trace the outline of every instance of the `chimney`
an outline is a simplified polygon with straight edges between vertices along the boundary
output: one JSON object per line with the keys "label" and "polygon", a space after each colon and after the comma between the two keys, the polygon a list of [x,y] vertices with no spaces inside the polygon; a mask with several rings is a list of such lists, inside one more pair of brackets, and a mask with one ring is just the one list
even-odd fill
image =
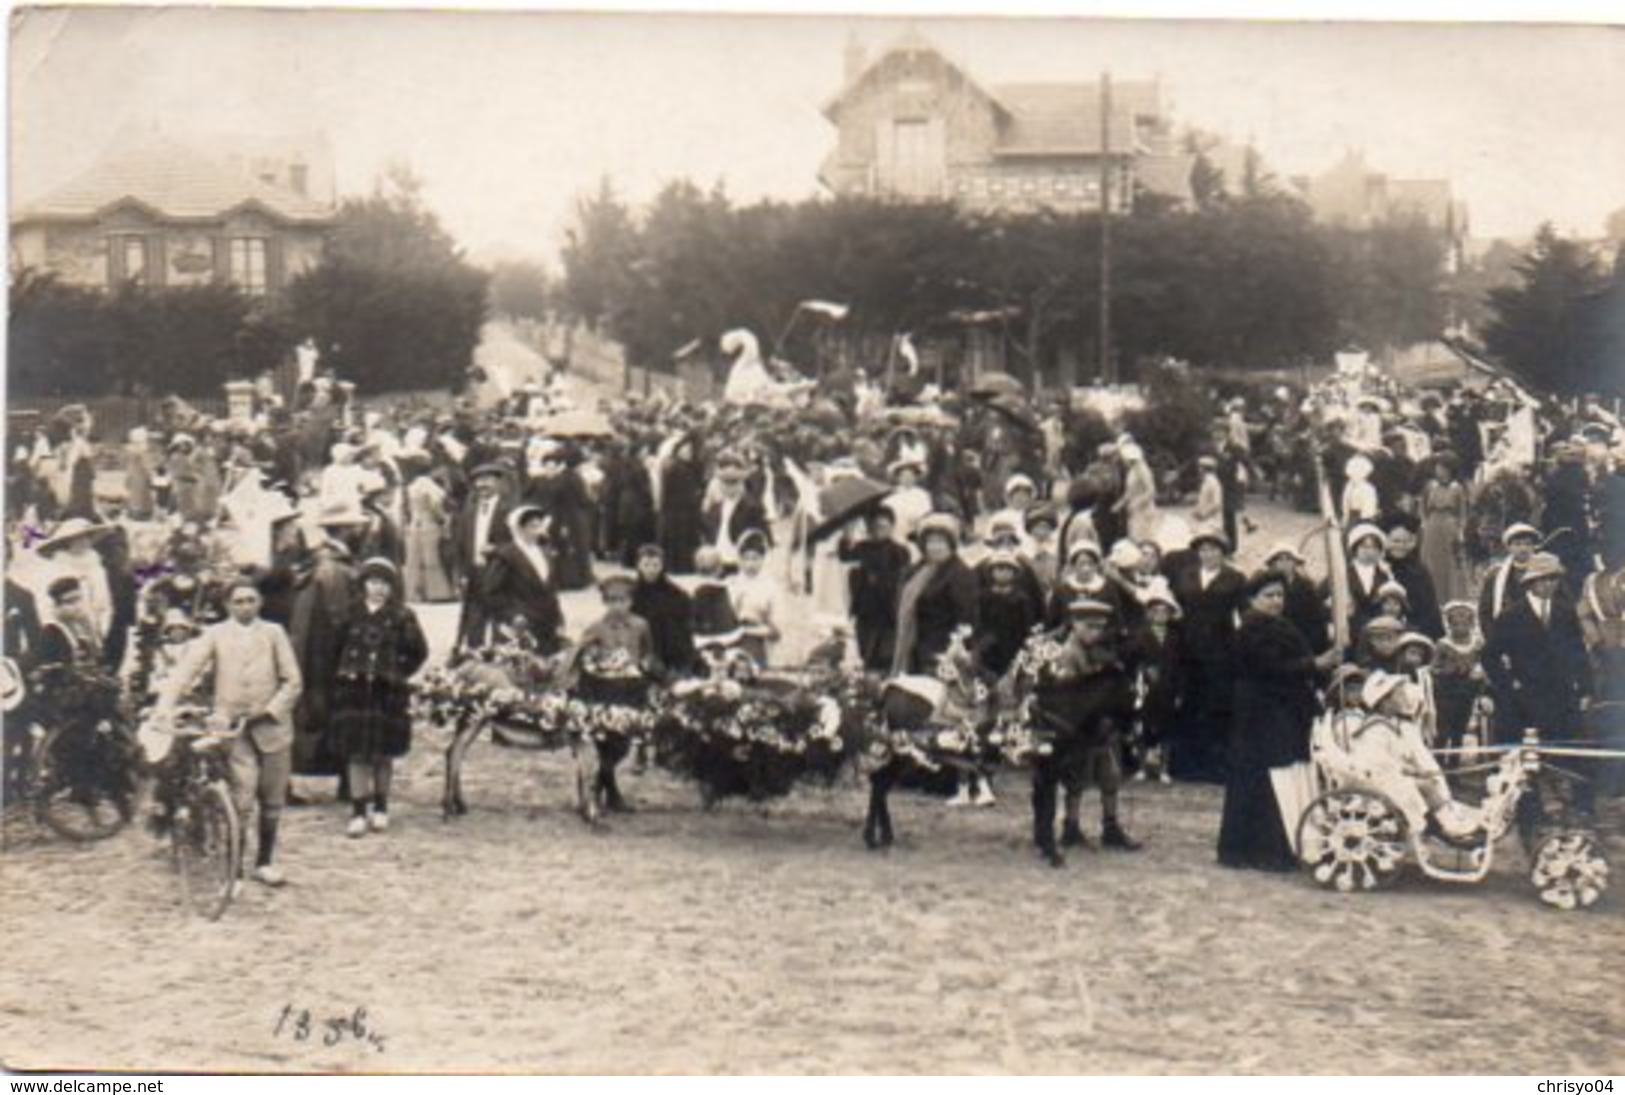
{"label": "chimney", "polygon": [[849,36],[844,50],[844,81],[849,85],[857,80],[867,68],[867,60],[866,51],[855,32],[851,32]]}

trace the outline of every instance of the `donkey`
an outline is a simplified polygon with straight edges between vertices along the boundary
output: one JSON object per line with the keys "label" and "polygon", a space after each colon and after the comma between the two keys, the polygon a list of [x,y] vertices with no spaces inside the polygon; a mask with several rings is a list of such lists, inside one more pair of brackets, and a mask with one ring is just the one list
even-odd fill
{"label": "donkey", "polygon": [[879,765],[869,773],[870,796],[863,831],[864,844],[871,850],[882,850],[894,844],[894,830],[889,808],[889,793],[900,787],[946,797],[961,787],[961,780],[987,781],[994,754],[987,737],[992,726],[991,694],[979,677],[968,644],[970,630],[962,627],[955,632],[934,677],[903,676],[886,681],[879,701],[879,717],[885,733]]}

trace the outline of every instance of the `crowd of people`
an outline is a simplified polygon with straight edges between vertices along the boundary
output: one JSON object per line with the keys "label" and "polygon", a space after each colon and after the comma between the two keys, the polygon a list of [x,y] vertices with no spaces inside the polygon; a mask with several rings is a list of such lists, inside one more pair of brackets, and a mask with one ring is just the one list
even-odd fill
{"label": "crowd of people", "polygon": [[[10,443],[4,652],[31,682],[49,665],[116,676],[130,709],[170,710],[198,692],[248,725],[233,754],[243,806],[259,803],[258,879],[274,886],[277,822],[295,776],[337,778],[353,838],[387,831],[392,763],[411,748],[410,682],[430,654],[414,605],[456,602],[458,651],[511,642],[566,659],[586,648],[621,650],[653,680],[705,674],[704,648],[738,647],[763,666],[797,656],[796,623],[809,613],[851,621],[853,666],[882,677],[937,674],[959,635],[979,677],[1057,735],[1034,774],[1034,842],[1050,861],[1087,840],[1078,813],[1085,788],[1101,791],[1104,844],[1134,849],[1115,812],[1124,778],[1224,783],[1219,859],[1228,866],[1287,869],[1295,862],[1267,773],[1308,757],[1309,724],[1328,707],[1365,705],[1408,723],[1448,764],[1465,748],[1515,741],[1530,727],[1555,740],[1618,740],[1625,676],[1625,432],[1597,401],[1539,404],[1511,386],[1418,396],[1374,373],[1228,400],[1187,468],[1129,434],[1087,438],[1068,408],[1002,392],[880,394],[847,376],[767,404],[631,397],[588,411],[536,383],[488,408],[363,410],[326,376],[240,419],[210,420],[177,403],[106,458],[81,407]],[[1237,564],[1250,493],[1325,506],[1342,539],[1271,543],[1250,574]],[[599,586],[605,617],[572,637],[559,595]],[[50,718],[50,687],[42,684],[31,714]],[[1194,486],[1194,506],[1174,512],[1181,482]],[[991,801],[984,788],[964,787],[958,801]]]}

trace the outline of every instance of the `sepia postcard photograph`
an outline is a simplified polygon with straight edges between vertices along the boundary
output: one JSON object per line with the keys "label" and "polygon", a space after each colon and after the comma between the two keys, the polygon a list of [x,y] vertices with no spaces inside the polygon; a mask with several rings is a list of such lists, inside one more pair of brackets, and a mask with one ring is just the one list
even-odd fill
{"label": "sepia postcard photograph", "polygon": [[0,877],[0,1066],[13,1072],[172,1074],[1440,1076],[1604,1077],[1625,1072],[1625,901],[1609,867],[1625,860],[1625,28],[1598,23],[1313,21],[1022,15],[118,6],[10,10]]}

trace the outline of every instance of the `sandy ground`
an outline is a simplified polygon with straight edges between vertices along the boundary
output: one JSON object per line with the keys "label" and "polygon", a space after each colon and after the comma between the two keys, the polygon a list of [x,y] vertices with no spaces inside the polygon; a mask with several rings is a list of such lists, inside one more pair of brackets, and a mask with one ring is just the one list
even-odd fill
{"label": "sandy ground", "polygon": [[[1059,873],[1039,866],[1025,845],[1026,793],[1020,773],[1002,775],[998,808],[967,813],[903,794],[894,802],[901,844],[887,855],[865,853],[858,836],[865,796],[855,784],[801,792],[765,811],[735,803],[704,813],[693,789],[658,772],[623,780],[641,812],[594,833],[574,819],[565,758],[477,746],[467,769],[471,815],[451,825],[439,819],[440,736],[425,729],[399,781],[391,833],[347,841],[342,807],[330,803],[289,812],[281,856],[292,882],[279,892],[253,886],[218,924],[183,914],[168,866],[147,834],[132,830],[103,845],[73,848],[11,825],[0,872],[0,910],[12,941],[0,966],[0,1049],[8,1066],[274,1070],[491,1070],[577,1072],[1411,1072],[1618,1073],[1625,1064],[1625,1014],[1619,1003],[1625,911],[1616,892],[1589,913],[1553,913],[1533,897],[1512,842],[1488,884],[1457,888],[1413,878],[1376,897],[1337,897],[1304,880],[1228,872],[1211,862],[1221,798],[1218,789],[1132,785],[1125,820],[1149,845],[1142,854],[1080,853]],[[322,1022],[363,1009],[383,1048],[347,1037],[329,1047]],[[309,1010],[317,1025],[306,1041],[276,1023],[285,1006]],[[450,610],[422,612],[438,647],[451,632]],[[1270,533],[1300,535],[1307,519],[1273,512]],[[573,622],[592,611],[592,594],[567,599]]]}
{"label": "sandy ground", "polygon": [[[622,780],[640,812],[595,832],[575,820],[565,758],[476,746],[466,773],[472,814],[450,825],[439,819],[442,736],[425,729],[398,782],[391,832],[353,842],[343,836],[346,809],[330,802],[289,812],[281,859],[292,881],[278,892],[253,885],[218,924],[188,918],[161,848],[134,828],[101,846],[72,847],[12,824],[0,866],[0,917],[9,940],[0,968],[0,1058],[13,1067],[284,1071],[1354,1073],[1619,1073],[1625,1065],[1625,1013],[1619,1001],[1625,916],[1617,891],[1588,913],[1553,913],[1534,898],[1512,842],[1486,885],[1458,888],[1409,877],[1393,891],[1363,898],[1328,895],[1301,879],[1224,871],[1212,862],[1221,799],[1218,789],[1132,784],[1124,820],[1148,845],[1141,854],[1078,853],[1063,872],[1040,866],[1026,846],[1026,792],[1020,772],[1000,777],[998,808],[967,813],[903,794],[893,802],[901,842],[888,854],[865,853],[858,837],[865,797],[855,784],[801,792],[765,811],[734,803],[704,813],[693,788],[657,772]],[[1272,510],[1241,556],[1249,566],[1274,536],[1301,537],[1310,520]],[[328,1046],[325,1022],[361,1009],[381,1045],[347,1036]],[[453,615],[444,607],[422,612],[437,647],[447,644]],[[583,593],[565,605],[577,628],[596,600]],[[289,1006],[315,1022],[306,1039],[282,1017]],[[300,781],[327,800],[332,785]],[[500,354],[524,357],[507,339]]]}

